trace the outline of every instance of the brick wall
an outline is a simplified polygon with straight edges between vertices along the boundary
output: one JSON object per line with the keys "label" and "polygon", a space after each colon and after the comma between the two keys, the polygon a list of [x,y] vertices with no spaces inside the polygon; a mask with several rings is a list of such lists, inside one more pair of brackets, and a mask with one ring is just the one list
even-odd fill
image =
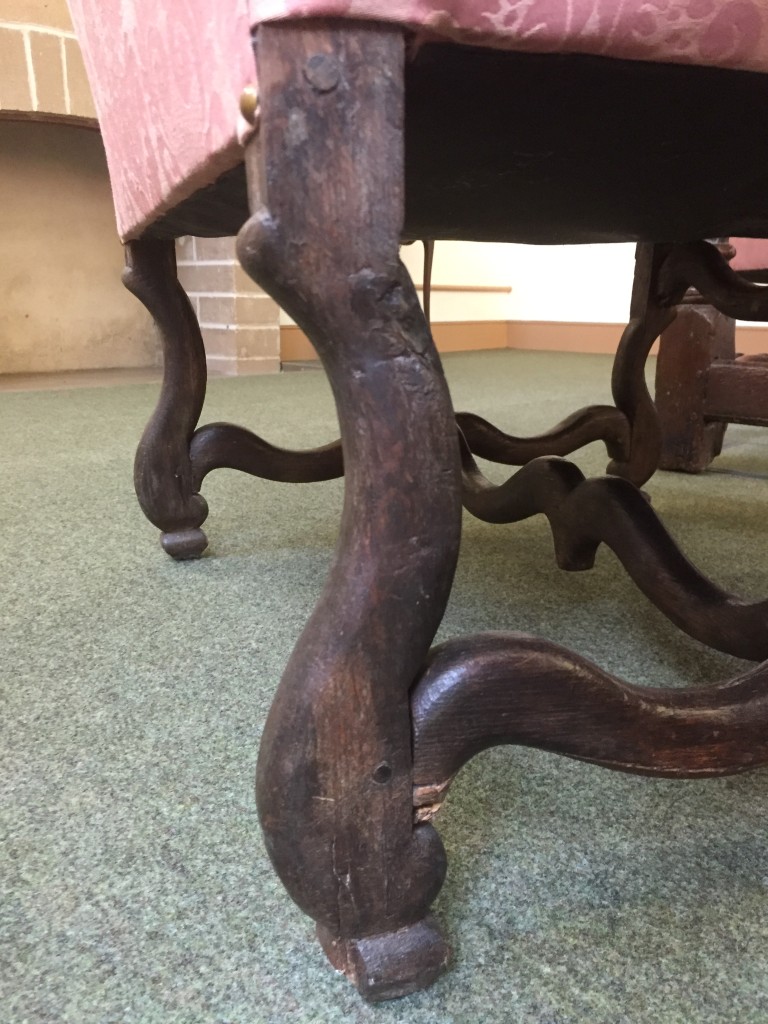
{"label": "brick wall", "polygon": [[64,118],[94,120],[95,112],[81,55],[73,30],[65,0],[3,0],[0,10],[0,115],[21,112],[53,119]]}
{"label": "brick wall", "polygon": [[[65,0],[0,0],[0,119],[21,114],[24,118],[95,124],[95,112],[84,66]],[[279,307],[244,274],[234,255],[234,239],[184,239],[178,242],[179,277],[190,297],[201,324],[210,371],[228,375],[277,371],[280,367]]]}
{"label": "brick wall", "polygon": [[187,237],[178,240],[177,251],[179,280],[189,295],[201,325],[209,368],[214,373],[229,375],[276,372],[280,369],[280,341],[279,308],[243,271],[236,258],[233,238],[209,239]]}

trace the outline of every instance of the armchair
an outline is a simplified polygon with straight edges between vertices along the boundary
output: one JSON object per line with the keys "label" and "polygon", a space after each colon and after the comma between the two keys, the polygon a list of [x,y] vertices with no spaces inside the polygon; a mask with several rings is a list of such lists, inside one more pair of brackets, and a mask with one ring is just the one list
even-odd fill
{"label": "armchair", "polygon": [[[431,984],[448,963],[448,947],[429,908],[446,874],[445,852],[432,822],[458,769],[476,752],[496,743],[524,743],[624,771],[671,777],[722,775],[768,763],[768,671],[764,664],[713,687],[669,691],[635,686],[546,641],[514,633],[471,635],[428,651],[449,596],[459,546],[462,505],[487,521],[504,523],[542,512],[550,518],[558,561],[564,569],[588,569],[601,542],[611,545],[639,586],[673,621],[706,644],[761,662],[768,657],[765,602],[745,603],[718,588],[687,561],[637,488],[655,470],[660,444],[658,422],[642,376],[646,354],[691,284],[728,315],[768,319],[763,289],[740,279],[702,238],[727,235],[768,236],[768,136],[754,122],[768,106],[768,11],[761,2],[723,0],[704,6],[673,0],[663,8],[601,0],[521,5],[505,0],[260,0],[172,5],[70,0],[97,98],[113,179],[119,229],[128,249],[128,283],[155,312],[171,353],[163,395],[138,472],[146,493],[167,472],[180,483],[168,530],[193,548],[204,516],[188,451],[201,397],[200,377],[172,356],[175,336],[196,330],[173,273],[172,239],[178,234],[238,234],[240,262],[312,338],[331,381],[340,419],[346,493],[338,546],[326,587],[286,667],[260,744],[256,797],[267,849],[290,895],[313,920],[328,958],[371,1000],[392,998]],[[505,453],[504,435],[455,417],[428,327],[397,253],[401,240],[455,238],[541,242],[639,241],[632,309],[614,373],[616,408],[599,414],[615,455],[609,476],[589,481],[561,457],[534,458],[499,488],[482,477],[471,454]],[[282,454],[223,425],[197,437],[207,466],[233,464],[244,450],[308,480],[341,470],[339,450]],[[196,398],[182,414],[172,402],[173,375],[186,375]]]}

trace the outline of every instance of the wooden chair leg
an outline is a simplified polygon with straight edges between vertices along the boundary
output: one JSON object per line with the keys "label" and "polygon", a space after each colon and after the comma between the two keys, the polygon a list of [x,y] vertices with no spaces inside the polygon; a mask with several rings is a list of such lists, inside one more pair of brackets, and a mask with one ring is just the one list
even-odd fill
{"label": "wooden chair leg", "polygon": [[350,29],[335,21],[333,30],[322,24],[261,26],[256,43],[262,125],[246,156],[252,217],[239,236],[238,253],[245,270],[275,297],[312,339],[331,381],[340,420],[345,470],[345,499],[338,548],[326,587],[284,673],[263,734],[257,772],[257,802],[269,855],[292,898],[317,922],[320,941],[335,966],[348,974],[368,1000],[391,998],[429,985],[444,968],[449,950],[428,910],[445,876],[445,855],[432,826],[413,826],[411,725],[408,690],[428,650],[448,598],[458,550],[461,511],[459,451],[452,410],[442,370],[412,284],[397,254],[403,214],[403,36],[391,28]]}
{"label": "wooden chair leg", "polygon": [[706,419],[709,374],[711,366],[717,361],[733,361],[735,357],[735,321],[707,304],[679,306],[676,319],[661,335],[656,371],[656,404],[662,427],[661,469],[697,473],[703,471],[721,451],[726,424]]}
{"label": "wooden chair leg", "polygon": [[161,542],[166,552],[176,559],[198,558],[208,544],[201,527],[209,510],[204,499],[197,491],[189,453],[189,446],[203,406],[207,379],[205,353],[198,322],[187,297],[176,276],[175,243],[168,240],[145,239],[127,243],[126,249],[126,269],[122,278],[126,287],[138,297],[151,313],[160,331],[164,360],[163,381],[159,401],[142,437],[135,457],[134,482],[138,500],[147,518],[162,531]]}
{"label": "wooden chair leg", "polygon": [[[661,430],[657,411],[645,380],[645,367],[652,344],[674,319],[675,313],[669,300],[661,302],[659,273],[669,248],[661,245],[641,244],[637,246],[635,274],[629,321],[623,333],[615,359],[612,376],[612,389],[616,408],[627,418],[630,434],[628,455],[609,462],[608,473],[623,477],[640,488],[658,468],[661,449]],[[679,298],[685,293],[681,287]]]}

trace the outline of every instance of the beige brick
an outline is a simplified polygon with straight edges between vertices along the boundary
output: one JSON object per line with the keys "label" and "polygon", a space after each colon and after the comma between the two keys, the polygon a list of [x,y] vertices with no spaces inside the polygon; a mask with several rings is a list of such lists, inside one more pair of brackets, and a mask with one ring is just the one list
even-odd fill
{"label": "beige brick", "polygon": [[241,326],[260,326],[279,327],[280,306],[268,295],[262,293],[249,296],[238,295],[235,299],[235,315],[236,323]]}
{"label": "beige brick", "polygon": [[237,323],[235,312],[235,300],[233,294],[225,297],[214,297],[200,296],[199,301],[200,319],[201,323],[220,325],[229,328]]}
{"label": "beige brick", "polygon": [[233,332],[236,336],[236,353],[239,359],[260,356],[279,356],[280,346],[279,328],[275,327],[257,328],[240,327]]}
{"label": "beige brick", "polygon": [[233,269],[231,265],[195,266],[183,266],[178,268],[178,274],[180,282],[187,292],[206,292],[229,293],[233,292]]}
{"label": "beige brick", "polygon": [[75,40],[68,38],[65,42],[65,50],[68,92],[70,101],[70,113],[76,116],[92,118],[96,118],[96,113],[87,76],[79,46]]}
{"label": "beige brick", "polygon": [[12,29],[0,29],[0,109],[13,110],[31,110],[32,104],[28,80],[28,74],[23,34],[19,31]]}
{"label": "beige brick", "polygon": [[73,28],[66,0],[4,0],[0,9],[0,18],[3,22],[20,23],[28,25],[37,25],[71,31]]}
{"label": "beige brick", "polygon": [[233,360],[237,359],[235,331],[221,328],[203,328],[202,333],[206,352],[208,355],[223,356],[227,356]]}
{"label": "beige brick", "polygon": [[238,359],[236,362],[236,371],[238,375],[260,374],[267,373],[278,373],[281,369],[281,362],[279,357],[273,356],[266,357],[258,357],[250,359]]}
{"label": "beige brick", "polygon": [[236,260],[235,249],[235,239],[231,237],[225,237],[223,238],[198,238],[196,241],[196,252],[198,260]]}
{"label": "beige brick", "polygon": [[280,345],[279,328],[225,328],[211,327],[202,329],[206,351],[212,354],[229,355],[238,359],[247,359],[257,357],[279,357]]}
{"label": "beige brick", "polygon": [[202,322],[227,326],[250,327],[274,326],[278,324],[279,308],[268,296],[242,296],[212,297],[200,296],[200,318]]}
{"label": "beige brick", "polygon": [[280,358],[275,357],[257,357],[249,359],[238,359],[234,357],[209,357],[208,371],[211,376],[238,376],[280,372],[281,368]]}
{"label": "beige brick", "polygon": [[30,36],[30,43],[37,98],[37,110],[45,112],[63,114],[67,114],[60,36],[32,32]]}
{"label": "beige brick", "polygon": [[234,276],[235,280],[235,285],[236,291],[240,293],[261,295],[265,294],[255,281],[246,274],[238,262],[236,263]]}
{"label": "beige brick", "polygon": [[195,261],[195,238],[192,236],[182,236],[176,240],[176,251],[177,261]]}

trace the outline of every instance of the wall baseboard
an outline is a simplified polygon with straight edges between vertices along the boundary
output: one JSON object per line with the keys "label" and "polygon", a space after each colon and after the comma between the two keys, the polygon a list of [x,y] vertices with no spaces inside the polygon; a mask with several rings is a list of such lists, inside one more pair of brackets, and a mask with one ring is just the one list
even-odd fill
{"label": "wall baseboard", "polygon": [[[438,322],[431,325],[438,350],[443,353],[497,349],[504,349],[614,354],[624,328],[624,324],[532,321],[475,321],[471,322]],[[318,357],[300,327],[283,325],[280,329],[281,362],[302,362],[314,360]],[[768,326],[738,326],[736,332],[736,347],[738,352],[748,354],[768,353]]]}
{"label": "wall baseboard", "polygon": [[[508,323],[504,321],[473,321],[471,322],[460,322],[432,323],[432,330],[438,350],[443,353],[493,349],[503,349],[508,347]],[[303,362],[317,359],[317,355],[306,336],[297,326],[283,325],[280,329],[280,350],[282,362]]]}

